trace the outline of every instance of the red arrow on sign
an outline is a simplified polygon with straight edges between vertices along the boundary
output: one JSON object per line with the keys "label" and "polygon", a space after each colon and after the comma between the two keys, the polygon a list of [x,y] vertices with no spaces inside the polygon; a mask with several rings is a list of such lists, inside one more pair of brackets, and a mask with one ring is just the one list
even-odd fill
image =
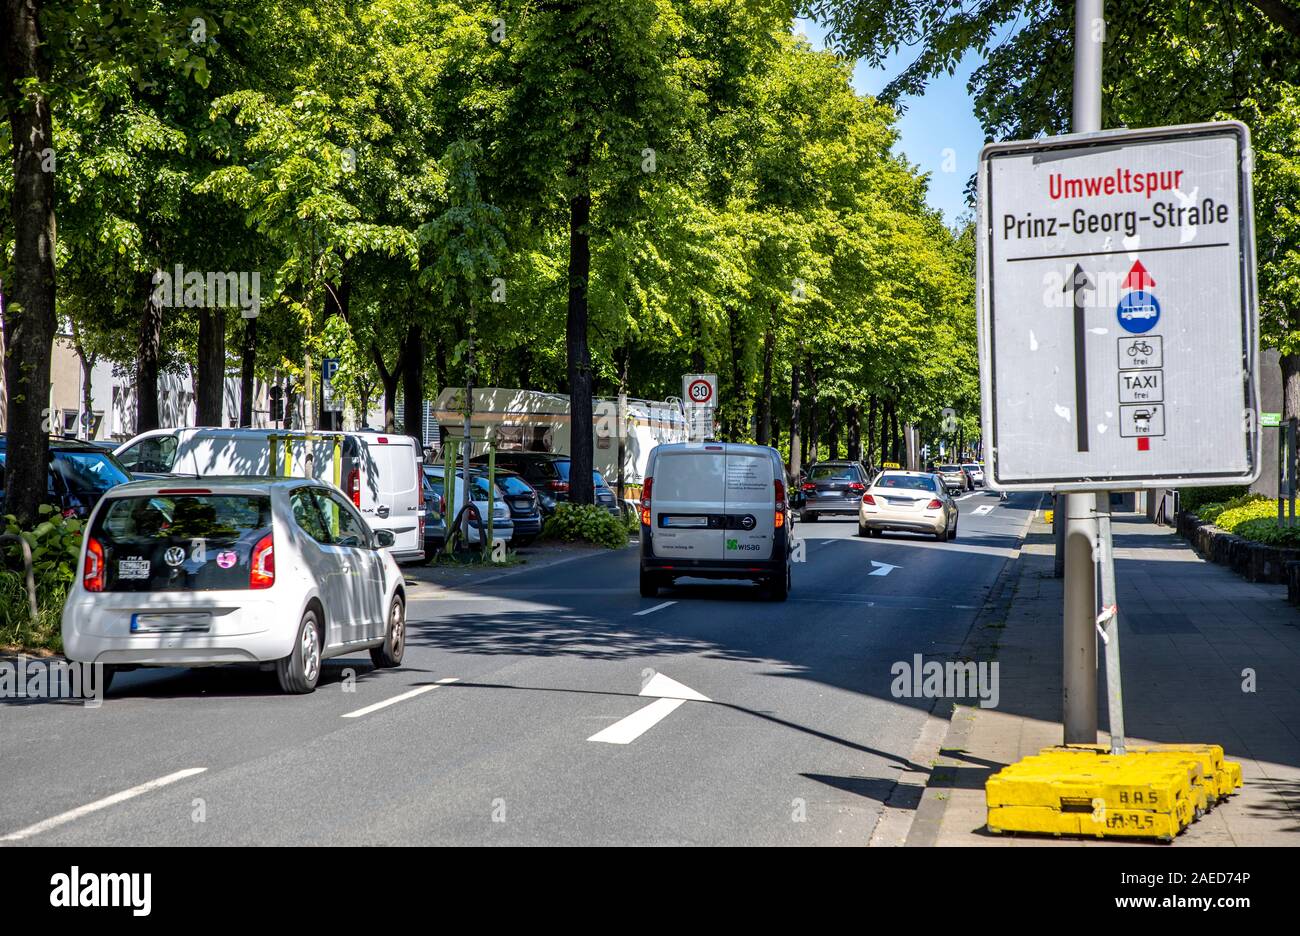
{"label": "red arrow on sign", "polygon": [[1127,290],[1142,290],[1149,286],[1155,287],[1156,283],[1138,259],[1133,265],[1124,281],[1123,288]]}

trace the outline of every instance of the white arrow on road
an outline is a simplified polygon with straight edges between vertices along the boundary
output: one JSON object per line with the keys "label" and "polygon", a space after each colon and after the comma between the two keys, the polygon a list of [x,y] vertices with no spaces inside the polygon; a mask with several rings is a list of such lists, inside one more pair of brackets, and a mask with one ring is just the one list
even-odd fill
{"label": "white arrow on road", "polygon": [[975,515],[981,515],[990,513],[994,509],[996,505],[990,504],[982,505],[975,508],[972,513]]}
{"label": "white arrow on road", "polygon": [[590,737],[589,741],[617,744],[629,744],[687,701],[711,701],[709,698],[661,673],[656,673],[639,694],[644,697],[654,697],[655,701]]}
{"label": "white arrow on road", "polygon": [[885,576],[894,570],[901,567],[880,562],[875,560],[871,560],[872,565],[876,567],[869,575],[874,576]]}

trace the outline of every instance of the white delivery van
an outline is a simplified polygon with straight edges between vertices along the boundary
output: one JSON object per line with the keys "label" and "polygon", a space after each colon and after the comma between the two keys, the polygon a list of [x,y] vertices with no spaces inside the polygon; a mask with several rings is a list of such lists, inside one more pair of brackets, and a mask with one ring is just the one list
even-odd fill
{"label": "white delivery van", "polygon": [[[114,453],[133,474],[190,477],[219,476],[285,476],[285,440],[288,436],[289,475],[334,482],[334,433],[205,427],[180,427],[148,431],[118,446]],[[392,531],[395,543],[389,550],[397,561],[423,560],[423,489],[420,483],[421,448],[408,436],[367,431],[341,433],[339,487],[350,497],[372,529]],[[279,436],[273,465],[269,436]]]}
{"label": "white delivery van", "polygon": [[770,447],[728,443],[679,443],[659,445],[651,450],[640,504],[641,528],[640,592],[650,598],[678,577],[751,579],[765,585],[774,600],[785,600],[790,588],[791,514],[787,497],[785,468],[778,452]]}

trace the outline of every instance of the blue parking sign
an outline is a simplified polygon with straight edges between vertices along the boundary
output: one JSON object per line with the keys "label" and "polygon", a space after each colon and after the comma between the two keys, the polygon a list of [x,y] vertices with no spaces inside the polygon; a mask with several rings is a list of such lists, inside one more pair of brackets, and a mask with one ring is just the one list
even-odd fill
{"label": "blue parking sign", "polygon": [[1160,307],[1155,295],[1142,291],[1134,291],[1123,296],[1117,307],[1117,318],[1120,326],[1131,333],[1140,334],[1148,331],[1155,327],[1160,317]]}

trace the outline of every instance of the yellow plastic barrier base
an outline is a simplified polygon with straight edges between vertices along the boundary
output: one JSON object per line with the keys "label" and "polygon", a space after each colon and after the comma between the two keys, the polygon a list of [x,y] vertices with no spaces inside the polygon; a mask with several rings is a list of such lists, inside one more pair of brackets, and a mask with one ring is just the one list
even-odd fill
{"label": "yellow plastic barrier base", "polygon": [[1173,744],[1132,747],[1125,755],[1115,756],[1102,746],[1061,746],[1048,748],[1003,769],[986,782],[987,827],[992,834],[1007,832],[1104,837],[1132,837],[1169,841],[1212,806],[1242,785],[1240,765],[1225,760],[1219,745]]}
{"label": "yellow plastic barrier base", "polygon": [[1054,522],[1054,510],[1044,510],[1044,522],[1050,525]]}

